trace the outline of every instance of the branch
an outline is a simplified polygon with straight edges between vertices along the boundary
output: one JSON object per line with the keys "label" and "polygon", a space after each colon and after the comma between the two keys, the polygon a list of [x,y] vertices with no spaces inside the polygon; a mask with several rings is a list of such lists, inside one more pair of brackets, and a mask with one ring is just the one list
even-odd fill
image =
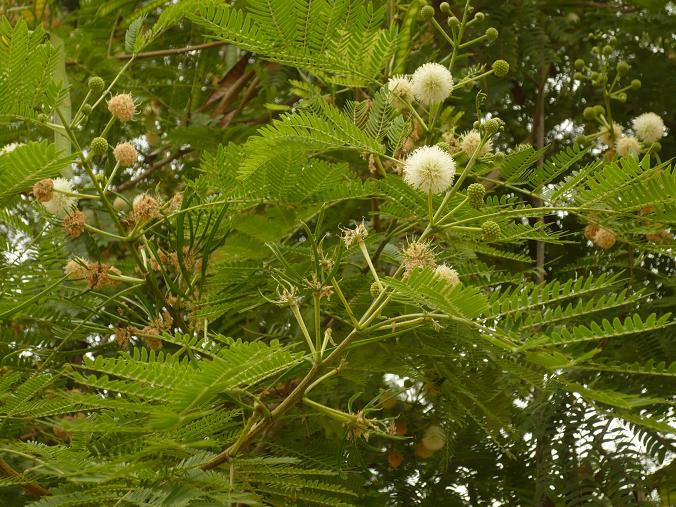
{"label": "branch", "polygon": [[116,192],[121,192],[134,187],[141,181],[146,178],[159,169],[192,150],[189,149],[181,149],[176,152],[157,162],[149,167],[136,177],[123,183],[116,187]]}
{"label": "branch", "polygon": [[[24,475],[18,472],[11,467],[7,462],[0,458],[0,473],[5,476],[14,478],[24,480],[26,479]],[[35,496],[48,496],[52,493],[38,484],[26,483],[21,485],[22,488],[29,493]]]}
{"label": "branch", "polygon": [[123,53],[114,55],[114,58],[120,60],[128,60],[134,57],[135,59],[152,58],[176,55],[192,51],[196,51],[226,45],[227,43],[223,41],[214,41],[211,42],[193,46],[189,46],[178,48],[150,51],[136,54],[130,53]]}

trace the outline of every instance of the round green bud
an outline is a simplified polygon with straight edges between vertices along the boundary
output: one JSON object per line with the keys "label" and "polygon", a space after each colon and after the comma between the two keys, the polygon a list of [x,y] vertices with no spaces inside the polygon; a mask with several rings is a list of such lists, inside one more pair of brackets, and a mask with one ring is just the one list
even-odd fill
{"label": "round green bud", "polygon": [[609,44],[611,45],[615,45],[617,42],[617,41],[616,37],[612,36],[609,40]]}
{"label": "round green bud", "polygon": [[501,234],[501,228],[496,222],[492,221],[487,221],[482,224],[481,228],[483,233],[483,237],[485,241],[490,242],[497,240]]}
{"label": "round green bud", "polygon": [[630,65],[625,61],[619,61],[616,68],[619,75],[626,75],[630,69]]}
{"label": "round green bud", "polygon": [[627,94],[623,92],[623,93],[618,94],[617,99],[619,102],[624,103],[626,102],[627,98]]}
{"label": "round green bud", "polygon": [[580,72],[575,72],[573,77],[574,77],[575,80],[580,81],[584,80],[585,78],[584,74]]}
{"label": "round green bud", "polygon": [[506,156],[504,152],[498,151],[499,152],[495,152],[493,157],[495,162],[499,163],[503,161],[505,161],[504,160]]}
{"label": "round green bud", "polygon": [[581,70],[584,68],[585,64],[584,60],[582,59],[578,59],[574,61],[574,66],[576,70]]}
{"label": "round green bud", "polygon": [[600,53],[600,49],[599,46],[593,46],[591,51],[592,51],[593,54],[598,54]]}
{"label": "round green bud", "polygon": [[579,145],[583,146],[587,144],[587,140],[586,136],[582,135],[578,135],[577,137],[576,135],[575,142],[578,146]]}
{"label": "round green bud", "polygon": [[605,113],[605,109],[604,106],[600,105],[593,106],[597,116]]}
{"label": "round green bud", "polygon": [[502,77],[506,76],[509,71],[509,63],[504,60],[497,60],[492,64],[492,68],[496,77]]}
{"label": "round green bud", "polygon": [[488,39],[492,41],[496,40],[498,37],[499,33],[497,29],[493,27],[489,27],[486,31],[485,34]]}
{"label": "round green bud", "polygon": [[441,12],[450,16],[451,12],[450,6],[448,2],[442,2],[439,7]]}
{"label": "round green bud", "polygon": [[504,123],[501,119],[497,118],[492,118],[487,120],[482,124],[482,128],[485,133],[489,136],[493,136],[503,128]]}
{"label": "round green bud", "polygon": [[484,196],[486,192],[485,188],[482,184],[478,183],[473,183],[467,187],[467,194],[468,202],[474,209],[479,209],[483,206],[484,202]]}
{"label": "round green bud", "polygon": [[91,142],[91,152],[95,155],[101,155],[105,154],[108,149],[108,143],[106,139],[102,137],[95,137]]}
{"label": "round green bud", "polygon": [[448,26],[452,28],[458,27],[460,24],[460,22],[458,18],[454,16],[450,17],[449,17],[447,21]]}
{"label": "round green bud", "polygon": [[41,113],[37,115],[37,118],[38,122],[42,123],[46,123],[49,119],[49,117],[48,115],[44,113]]}
{"label": "round green bud", "polygon": [[631,81],[631,85],[630,85],[632,90],[636,90],[640,89],[642,84],[640,80],[636,79],[635,79]]}
{"label": "round green bud", "polygon": [[596,116],[596,112],[593,107],[586,107],[583,111],[583,118],[586,120],[593,120]]}
{"label": "round green bud", "polygon": [[370,292],[371,296],[375,298],[379,296],[381,291],[380,288],[376,282],[373,282],[370,287]]}
{"label": "round green bud", "polygon": [[473,128],[475,129],[479,129],[480,127],[480,123],[479,121],[475,121],[474,123],[473,121]]}
{"label": "round green bud", "polygon": [[92,113],[92,106],[89,104],[85,104],[82,108],[82,113],[87,116]]}
{"label": "round green bud", "polygon": [[600,78],[600,74],[597,72],[592,72],[590,76],[592,80],[596,81]]}
{"label": "round green bud", "polygon": [[425,19],[429,19],[433,18],[435,14],[435,10],[433,6],[429,5],[426,5],[421,8],[420,13],[422,18]]}
{"label": "round green bud", "polygon": [[88,81],[88,86],[92,93],[99,94],[104,90],[105,85],[104,81],[101,77],[97,76],[92,76]]}
{"label": "round green bud", "polygon": [[603,48],[603,54],[607,56],[611,54],[613,50],[611,45],[605,45]]}
{"label": "round green bud", "polygon": [[485,18],[485,14],[482,12],[477,12],[474,17],[474,19],[478,22],[483,22]]}

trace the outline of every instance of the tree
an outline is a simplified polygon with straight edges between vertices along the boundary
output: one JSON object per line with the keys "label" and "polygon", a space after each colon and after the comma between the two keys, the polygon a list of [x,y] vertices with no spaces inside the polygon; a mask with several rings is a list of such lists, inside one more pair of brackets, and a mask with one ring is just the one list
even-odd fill
{"label": "tree", "polygon": [[640,2],[491,2],[441,3],[283,0],[236,2],[186,0],[182,2],[98,2],[9,6],[0,25],[1,223],[0,497],[6,505],[580,505],[668,505],[673,497],[673,318],[673,225],[676,178],[669,159],[673,147],[668,78],[670,26],[665,4]]}

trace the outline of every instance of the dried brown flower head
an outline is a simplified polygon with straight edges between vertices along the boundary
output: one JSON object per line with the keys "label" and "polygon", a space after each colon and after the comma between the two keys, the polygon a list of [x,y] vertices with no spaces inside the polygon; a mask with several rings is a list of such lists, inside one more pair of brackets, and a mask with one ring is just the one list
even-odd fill
{"label": "dried brown flower head", "polygon": [[84,232],[85,228],[85,215],[81,210],[76,210],[64,217],[63,222],[64,228],[68,235],[73,238],[77,238]]}
{"label": "dried brown flower head", "polygon": [[35,183],[32,188],[32,192],[35,198],[40,202],[46,202],[52,200],[52,194],[54,186],[52,179],[44,179]]}
{"label": "dried brown flower head", "polygon": [[116,145],[113,151],[114,156],[117,162],[123,167],[128,167],[133,165],[136,161],[138,157],[138,153],[135,147],[131,143],[127,142],[123,142]]}

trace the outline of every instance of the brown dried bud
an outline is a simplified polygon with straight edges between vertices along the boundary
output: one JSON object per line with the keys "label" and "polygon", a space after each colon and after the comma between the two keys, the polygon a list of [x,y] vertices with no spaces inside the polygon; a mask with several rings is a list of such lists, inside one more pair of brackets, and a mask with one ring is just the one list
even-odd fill
{"label": "brown dried bud", "polygon": [[111,113],[111,114],[122,122],[126,122],[132,119],[135,113],[135,107],[133,99],[130,94],[118,94],[110,99],[108,102],[108,109]]}
{"label": "brown dried bud", "polygon": [[431,268],[436,268],[436,257],[429,243],[415,241],[410,243],[403,253],[405,269],[404,278],[408,278],[411,272],[416,269]]}
{"label": "brown dried bud", "polygon": [[590,241],[593,241],[595,236],[599,229],[599,225],[591,223],[586,226],[584,230],[584,237]]}
{"label": "brown dried bud", "polygon": [[167,205],[167,211],[170,213],[180,210],[183,200],[183,192],[177,192],[169,201]]}
{"label": "brown dried bud", "polygon": [[123,167],[130,167],[137,161],[138,155],[136,148],[132,144],[128,142],[124,142],[116,145],[113,151],[114,156],[117,162]]}
{"label": "brown dried bud", "polygon": [[144,343],[151,349],[156,350],[162,348],[162,343],[161,339],[157,338],[160,334],[160,330],[152,326],[147,326],[140,330],[141,337]]}
{"label": "brown dried bud", "polygon": [[118,275],[122,274],[117,268],[109,266],[105,264],[96,262],[90,262],[87,266],[87,271],[86,276],[89,288],[92,289],[102,289],[115,286],[117,282],[109,277],[110,273]]}
{"label": "brown dried bud", "polygon": [[124,350],[128,350],[130,341],[130,337],[131,333],[129,328],[125,327],[117,327],[115,334],[115,342],[120,348]]}
{"label": "brown dried bud", "polygon": [[77,210],[72,213],[66,216],[63,221],[64,228],[69,236],[73,238],[78,238],[82,233],[85,229],[85,215],[81,210]]}
{"label": "brown dried bud", "polygon": [[35,198],[40,202],[47,202],[52,199],[53,185],[53,179],[44,179],[37,182],[33,185],[32,191]]}
{"label": "brown dried bud", "polygon": [[613,247],[616,241],[616,237],[612,231],[603,228],[599,228],[599,229],[594,236],[593,241],[596,245],[603,249],[609,249]]}
{"label": "brown dried bud", "polygon": [[77,257],[69,260],[66,265],[64,269],[64,274],[71,280],[83,280],[87,278],[87,267],[89,263],[84,259]]}

